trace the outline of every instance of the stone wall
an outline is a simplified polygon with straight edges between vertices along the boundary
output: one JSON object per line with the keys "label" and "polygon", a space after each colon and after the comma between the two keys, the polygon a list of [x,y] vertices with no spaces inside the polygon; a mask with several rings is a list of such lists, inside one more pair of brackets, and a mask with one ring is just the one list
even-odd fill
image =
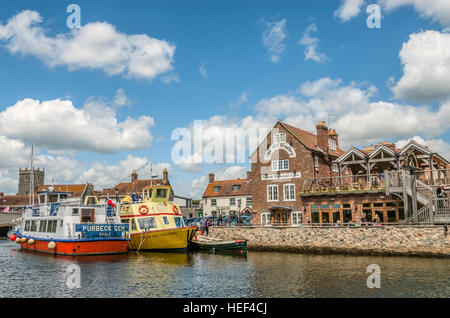
{"label": "stone wall", "polygon": [[450,257],[450,234],[446,234],[443,227],[396,227],[392,226],[378,227],[372,227],[211,227],[209,236],[225,239],[247,239],[249,250],[256,250],[316,253],[331,253],[365,255],[391,255]]}

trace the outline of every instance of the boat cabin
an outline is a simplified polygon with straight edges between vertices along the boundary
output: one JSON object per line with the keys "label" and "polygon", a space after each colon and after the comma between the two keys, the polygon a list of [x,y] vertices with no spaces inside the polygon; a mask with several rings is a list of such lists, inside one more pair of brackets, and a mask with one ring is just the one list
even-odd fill
{"label": "boat cabin", "polygon": [[63,200],[66,200],[72,197],[72,193],[71,192],[67,192],[47,191],[41,191],[37,193],[38,199],[38,204],[41,205],[45,205],[53,203],[59,203]]}
{"label": "boat cabin", "polygon": [[143,189],[143,201],[159,202],[160,203],[171,201],[173,200],[173,192],[170,186],[148,186]]}

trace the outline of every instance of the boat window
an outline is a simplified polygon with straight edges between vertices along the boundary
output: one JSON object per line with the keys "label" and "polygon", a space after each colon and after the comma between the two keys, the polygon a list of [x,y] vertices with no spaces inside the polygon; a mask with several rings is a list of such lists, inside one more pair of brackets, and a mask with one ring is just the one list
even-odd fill
{"label": "boat window", "polygon": [[47,221],[45,220],[41,220],[40,223],[39,232],[45,232],[47,227]]}
{"label": "boat window", "polygon": [[149,217],[145,218],[139,218],[138,220],[140,229],[143,230],[151,229],[152,228],[156,228],[155,220],[154,217]]}
{"label": "boat window", "polygon": [[128,224],[129,224],[129,220],[131,219],[121,219],[121,223]]}
{"label": "boat window", "polygon": [[72,211],[72,215],[79,215],[79,208],[73,208]]}
{"label": "boat window", "polygon": [[25,231],[29,231],[30,229],[30,220],[27,220],[25,223]]}
{"label": "boat window", "polygon": [[131,223],[132,225],[132,230],[136,230],[137,228],[136,229],[136,224],[134,219],[133,218]]}
{"label": "boat window", "polygon": [[54,203],[58,202],[58,195],[49,195],[49,203]]}
{"label": "boat window", "polygon": [[184,227],[184,223],[182,218],[180,217],[174,217],[174,220],[177,228]]}
{"label": "boat window", "polygon": [[37,222],[36,220],[32,220],[31,222],[30,231],[32,232],[36,232],[37,228]]}
{"label": "boat window", "polygon": [[167,196],[167,189],[162,188],[160,189],[156,189],[156,193],[155,198],[166,198]]}
{"label": "boat window", "polygon": [[152,197],[153,189],[148,189],[147,192],[148,198],[150,199]]}
{"label": "boat window", "polygon": [[92,209],[81,209],[81,222],[86,222],[84,223],[90,222],[94,222],[94,218],[93,216]]}
{"label": "boat window", "polygon": [[45,195],[43,194],[41,195],[39,195],[39,203],[44,204],[45,202]]}
{"label": "boat window", "polygon": [[58,220],[48,220],[47,228],[47,232],[52,233],[56,233],[57,221]]}
{"label": "boat window", "polygon": [[60,224],[61,229],[63,226],[63,219],[61,219]]}
{"label": "boat window", "polygon": [[67,194],[61,194],[60,197],[61,200],[63,200],[67,199]]}
{"label": "boat window", "polygon": [[163,218],[164,223],[167,225],[169,224],[168,218],[165,216]]}

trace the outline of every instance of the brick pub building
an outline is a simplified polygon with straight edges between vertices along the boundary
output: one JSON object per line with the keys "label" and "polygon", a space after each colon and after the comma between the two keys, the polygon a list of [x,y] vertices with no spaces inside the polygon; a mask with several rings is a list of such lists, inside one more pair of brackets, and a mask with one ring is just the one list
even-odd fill
{"label": "brick pub building", "polygon": [[251,181],[253,224],[294,225],[304,224],[355,223],[377,220],[381,223],[397,223],[405,218],[406,209],[403,205],[405,197],[396,193],[387,194],[384,173],[399,172],[402,166],[412,164],[421,171],[418,176],[426,190],[441,187],[448,192],[449,178],[449,163],[443,156],[412,140],[399,150],[393,143],[382,143],[362,150],[352,147],[345,152],[339,148],[338,133],[333,129],[328,129],[323,121],[316,124],[316,135],[306,131],[278,121],[270,132],[251,157],[252,164]]}
{"label": "brick pub building", "polygon": [[327,128],[324,122],[319,122],[316,127],[316,134],[294,127],[279,120],[251,157],[252,165],[251,179],[253,202],[253,224],[301,224],[304,219],[305,208],[299,194],[307,180],[340,175],[335,161],[345,152],[339,148],[338,135],[335,130]]}

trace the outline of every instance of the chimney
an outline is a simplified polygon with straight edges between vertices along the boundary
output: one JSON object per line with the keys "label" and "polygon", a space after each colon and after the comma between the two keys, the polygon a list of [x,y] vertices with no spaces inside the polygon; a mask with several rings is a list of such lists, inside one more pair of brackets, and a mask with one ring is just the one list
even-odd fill
{"label": "chimney", "polygon": [[138,176],[135,170],[133,170],[131,176],[131,181],[133,184],[136,180],[137,182]]}
{"label": "chimney", "polygon": [[168,180],[168,172],[166,168],[165,168],[163,172],[163,180]]}
{"label": "chimney", "polygon": [[320,121],[316,126],[317,132],[317,146],[321,149],[326,153],[328,152],[328,129],[324,121]]}
{"label": "chimney", "polygon": [[331,129],[330,127],[328,134],[331,139],[335,140],[337,148],[338,146],[339,148],[338,138],[338,134],[337,134],[335,129]]}
{"label": "chimney", "polygon": [[247,171],[247,180],[251,180],[251,171]]}
{"label": "chimney", "polygon": [[213,183],[214,181],[214,177],[215,179],[214,173],[209,173],[209,183]]}

